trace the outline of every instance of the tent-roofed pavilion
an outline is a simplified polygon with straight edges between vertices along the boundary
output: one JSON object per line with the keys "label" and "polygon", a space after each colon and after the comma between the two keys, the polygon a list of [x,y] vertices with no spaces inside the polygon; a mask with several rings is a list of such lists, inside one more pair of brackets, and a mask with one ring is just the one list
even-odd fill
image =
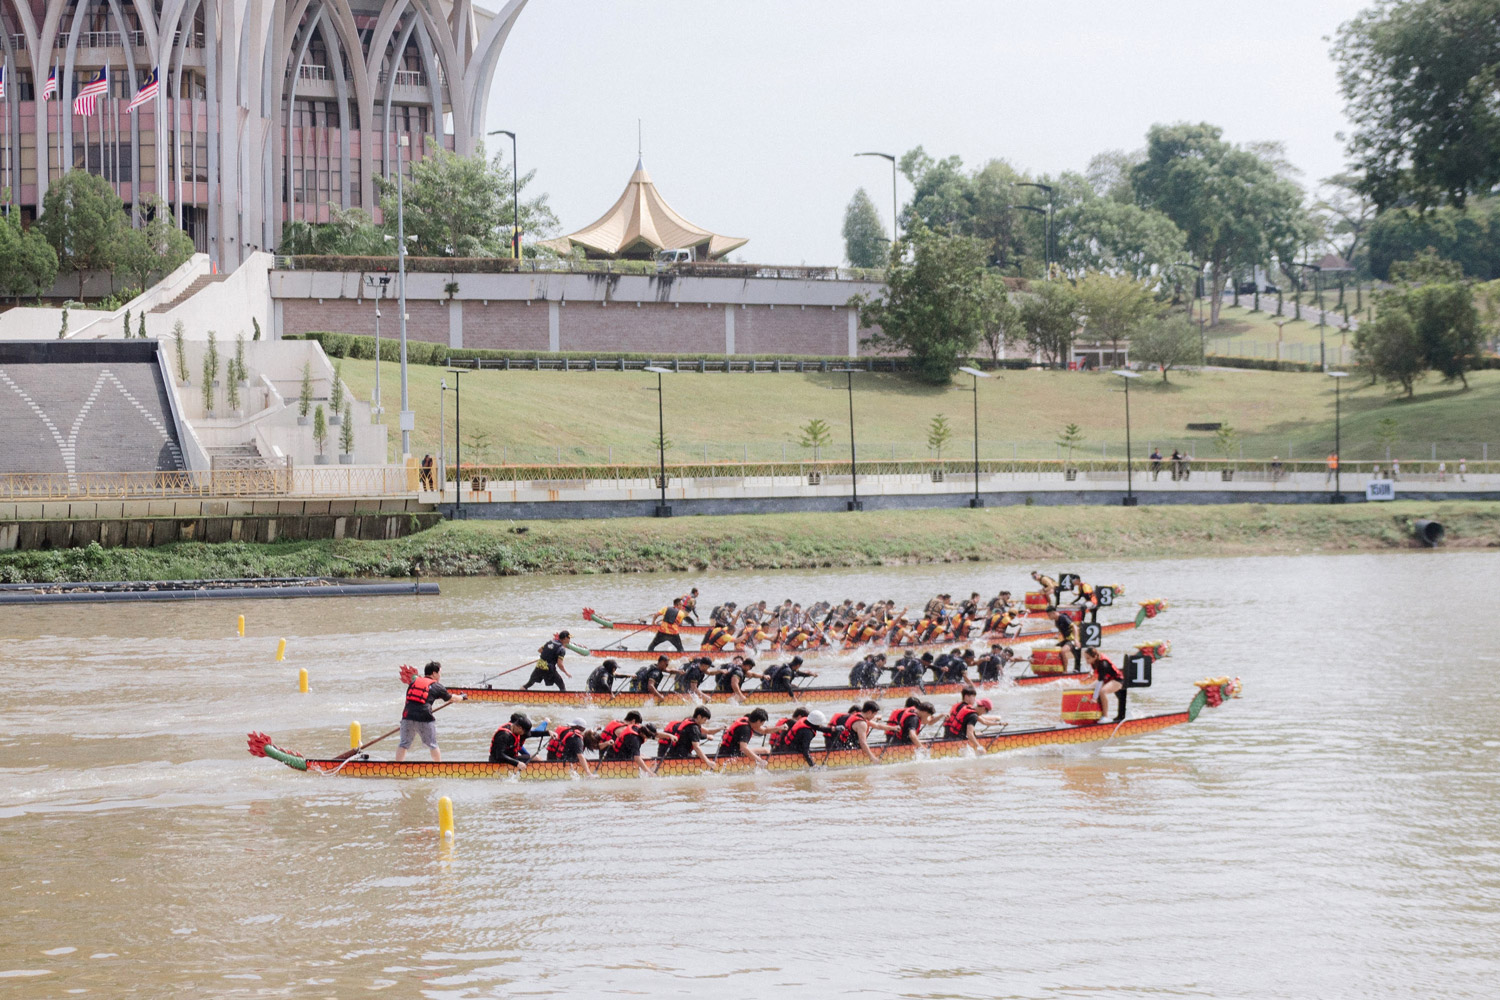
{"label": "tent-roofed pavilion", "polygon": [[629,259],[650,259],[658,250],[694,248],[700,259],[718,259],[747,243],[748,239],[718,235],[687,221],[667,204],[639,161],[620,199],[600,218],[578,232],[544,241],[540,245],[568,255],[581,247],[588,258]]}

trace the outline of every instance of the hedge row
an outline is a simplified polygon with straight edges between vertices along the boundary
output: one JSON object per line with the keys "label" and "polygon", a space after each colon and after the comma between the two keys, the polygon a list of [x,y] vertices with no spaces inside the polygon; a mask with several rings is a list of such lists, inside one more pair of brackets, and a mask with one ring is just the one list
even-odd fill
{"label": "hedge row", "polygon": [[1320,371],[1320,364],[1271,359],[1222,356],[1206,356],[1206,364],[1214,366],[1245,369],[1298,372]]}

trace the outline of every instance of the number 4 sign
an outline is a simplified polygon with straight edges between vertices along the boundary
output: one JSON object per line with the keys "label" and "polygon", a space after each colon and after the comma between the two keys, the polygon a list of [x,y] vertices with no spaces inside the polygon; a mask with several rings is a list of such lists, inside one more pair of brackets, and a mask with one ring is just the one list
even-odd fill
{"label": "number 4 sign", "polygon": [[1125,687],[1130,688],[1151,686],[1154,659],[1151,655],[1137,652],[1126,657],[1124,667]]}

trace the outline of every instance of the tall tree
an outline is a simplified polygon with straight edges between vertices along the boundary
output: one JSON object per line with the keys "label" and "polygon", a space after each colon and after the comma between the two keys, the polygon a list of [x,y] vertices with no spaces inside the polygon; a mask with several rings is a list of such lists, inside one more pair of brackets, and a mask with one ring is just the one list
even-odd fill
{"label": "tall tree", "polygon": [[865,189],[861,187],[856,192],[846,209],[842,230],[845,243],[846,257],[852,267],[871,268],[881,267],[888,259],[891,245],[874,204]]}
{"label": "tall tree", "polygon": [[57,273],[58,265],[56,253],[39,230],[34,226],[28,230],[21,227],[19,213],[14,212],[7,215],[0,215],[0,290],[17,297],[24,295],[40,295],[51,287]]}
{"label": "tall tree", "polygon": [[1031,282],[1026,298],[1019,305],[1019,322],[1025,333],[1028,347],[1041,353],[1044,359],[1054,363],[1066,363],[1069,359],[1078,326],[1080,304],[1077,294],[1068,283],[1056,281]]}
{"label": "tall tree", "polygon": [[993,360],[998,361],[1003,346],[1024,339],[1024,334],[1019,321],[1019,311],[1011,299],[1004,279],[995,270],[987,269],[983,276],[981,290],[981,337]]}
{"label": "tall tree", "polygon": [[81,170],[69,170],[48,187],[38,225],[55,252],[61,269],[79,275],[79,298],[83,296],[84,273],[90,270],[113,270],[126,226],[123,204],[108,180]]}
{"label": "tall tree", "polygon": [[1137,330],[1130,343],[1130,355],[1132,359],[1159,368],[1163,382],[1168,381],[1167,373],[1173,367],[1198,361],[1200,357],[1200,336],[1198,326],[1185,313],[1176,312],[1168,316],[1145,323]]}
{"label": "tall tree", "polygon": [[1149,288],[1128,276],[1115,276],[1094,272],[1085,276],[1075,288],[1086,331],[1097,342],[1110,342],[1117,351],[1119,341],[1130,339],[1137,328],[1158,312],[1157,303]]}
{"label": "tall tree", "polygon": [[1376,214],[1373,201],[1358,190],[1359,178],[1356,174],[1345,172],[1324,179],[1325,191],[1314,208],[1325,216],[1324,229],[1335,251],[1353,266],[1362,263],[1367,259],[1366,245],[1368,233]]}
{"label": "tall tree", "polygon": [[982,243],[971,237],[945,235],[919,225],[904,234],[891,259],[885,291],[880,297],[854,296],[849,303],[858,309],[861,328],[880,327],[868,340],[872,347],[908,354],[920,378],[934,384],[947,384],[963,359],[973,354],[981,339],[986,304],[985,255]]}
{"label": "tall tree", "polygon": [[1162,278],[1173,264],[1184,256],[1184,233],[1161,212],[1105,197],[1088,197],[1058,210],[1055,222],[1054,248],[1064,272],[1075,276],[1094,271],[1125,275],[1138,280],[1156,280]]}
{"label": "tall tree", "polygon": [[1487,193],[1500,183],[1500,0],[1380,0],[1340,27],[1333,50],[1346,103],[1346,115],[1356,126],[1348,139],[1348,153],[1360,179],[1358,187],[1382,209],[1409,201],[1424,209],[1448,200],[1461,207],[1470,194]]}
{"label": "tall tree", "polygon": [[1306,216],[1299,187],[1279,171],[1282,164],[1263,149],[1257,151],[1236,147],[1222,140],[1222,129],[1206,124],[1153,125],[1148,134],[1146,159],[1131,170],[1131,180],[1139,205],[1161,211],[1184,232],[1189,253],[1203,267],[1211,301],[1211,325],[1217,323],[1222,300],[1219,294],[1232,268],[1266,258],[1295,239]]}
{"label": "tall tree", "polygon": [[116,258],[117,267],[136,279],[137,287],[144,291],[152,274],[166,275],[193,255],[192,239],[178,227],[167,204],[157,196],[153,194],[144,197],[138,207],[146,219],[139,228],[128,229],[122,234]]}
{"label": "tall tree", "polygon": [[[512,176],[510,167],[499,157],[487,162],[482,147],[474,156],[463,156],[441,149],[429,141],[427,156],[411,162],[410,177],[403,188],[405,234],[417,237],[411,252],[420,255],[465,257],[502,255],[509,252],[512,216]],[[520,202],[520,216],[522,233],[545,236],[558,224],[544,194]],[[397,181],[376,177],[387,231],[395,231],[397,215]],[[519,187],[524,190],[534,179],[535,170],[520,176]]]}

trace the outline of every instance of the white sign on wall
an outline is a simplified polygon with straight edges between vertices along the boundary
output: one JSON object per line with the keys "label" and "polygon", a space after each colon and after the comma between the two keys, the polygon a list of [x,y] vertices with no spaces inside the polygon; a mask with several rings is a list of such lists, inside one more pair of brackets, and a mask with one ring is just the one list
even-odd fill
{"label": "white sign on wall", "polygon": [[1371,501],[1387,501],[1395,499],[1394,481],[1388,480],[1371,480],[1366,487],[1366,500]]}

